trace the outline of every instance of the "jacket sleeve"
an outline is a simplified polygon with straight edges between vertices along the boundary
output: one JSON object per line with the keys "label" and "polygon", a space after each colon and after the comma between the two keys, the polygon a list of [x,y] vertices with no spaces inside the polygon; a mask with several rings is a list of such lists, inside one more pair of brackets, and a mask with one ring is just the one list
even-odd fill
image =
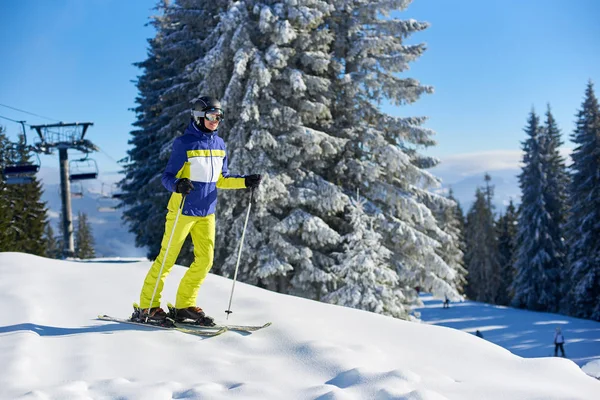
{"label": "jacket sleeve", "polygon": [[228,159],[226,154],[223,161],[222,171],[220,176],[217,182],[217,188],[222,189],[241,189],[246,188],[245,184],[245,180],[244,176],[238,175],[230,175],[228,169]]}
{"label": "jacket sleeve", "polygon": [[187,160],[187,154],[183,145],[180,140],[176,139],[173,144],[172,151],[169,160],[165,169],[162,175],[162,183],[164,187],[168,190],[172,192],[176,192],[176,184],[178,179],[178,175]]}

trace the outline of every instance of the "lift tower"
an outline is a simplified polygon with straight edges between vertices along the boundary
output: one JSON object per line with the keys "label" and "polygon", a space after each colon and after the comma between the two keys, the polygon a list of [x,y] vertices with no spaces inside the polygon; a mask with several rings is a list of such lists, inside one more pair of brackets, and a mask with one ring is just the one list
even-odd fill
{"label": "lift tower", "polygon": [[[68,156],[68,150],[71,149],[79,151],[87,155],[99,149],[90,141],[84,138],[89,127],[93,125],[93,122],[73,123],[60,123],[55,124],[30,126],[38,134],[40,141],[33,146],[33,151],[38,153],[52,155],[55,149],[58,149],[59,155],[61,186],[62,214],[63,238],[64,247],[63,254],[66,258],[74,255],[74,246],[70,186],[70,176]],[[95,178],[97,174],[97,169],[95,175],[91,178]]]}

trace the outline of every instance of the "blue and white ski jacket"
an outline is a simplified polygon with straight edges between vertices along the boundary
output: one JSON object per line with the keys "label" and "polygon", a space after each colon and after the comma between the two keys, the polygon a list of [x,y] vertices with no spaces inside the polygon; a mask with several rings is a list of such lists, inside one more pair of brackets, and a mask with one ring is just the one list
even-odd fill
{"label": "blue and white ski jacket", "polygon": [[175,139],[169,161],[162,175],[162,183],[167,190],[173,192],[168,205],[168,210],[176,212],[181,204],[182,195],[175,192],[177,181],[185,177],[192,181],[194,188],[186,197],[182,212],[186,216],[206,216],[214,213],[217,201],[217,188],[224,189],[246,189],[244,176],[238,175],[229,175],[228,170],[225,142],[217,135],[217,131],[210,133],[200,131],[191,120],[183,135]]}

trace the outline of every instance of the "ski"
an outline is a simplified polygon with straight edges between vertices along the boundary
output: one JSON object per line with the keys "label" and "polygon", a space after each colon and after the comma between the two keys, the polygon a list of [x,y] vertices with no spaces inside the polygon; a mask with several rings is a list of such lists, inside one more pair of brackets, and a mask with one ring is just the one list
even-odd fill
{"label": "ski", "polygon": [[177,326],[188,327],[199,327],[205,329],[224,329],[233,331],[254,332],[267,327],[271,325],[271,322],[266,323],[263,325],[237,325],[221,324],[217,324],[214,326],[204,326],[195,324],[191,322],[187,322],[177,322]]}
{"label": "ski", "polygon": [[[263,325],[242,325],[216,324],[212,326],[200,325],[195,323],[191,320],[187,320],[183,321],[178,321],[175,323],[179,326],[182,326],[194,328],[200,327],[206,329],[216,329],[218,330],[223,329],[235,331],[254,332],[267,327],[271,325],[271,322],[268,322]],[[175,310],[174,306],[170,302],[167,305],[171,318],[175,314]]]}
{"label": "ski", "polygon": [[194,327],[190,326],[192,325],[184,327],[175,325],[171,327],[149,324],[138,322],[133,321],[129,319],[119,318],[114,317],[107,315],[98,315],[98,319],[106,321],[111,321],[119,323],[123,323],[146,327],[149,328],[153,328],[165,330],[172,330],[177,331],[188,334],[205,337],[211,337],[219,335],[227,331],[227,328],[215,329],[213,326],[211,330],[206,330],[205,327],[200,326],[196,325]]}

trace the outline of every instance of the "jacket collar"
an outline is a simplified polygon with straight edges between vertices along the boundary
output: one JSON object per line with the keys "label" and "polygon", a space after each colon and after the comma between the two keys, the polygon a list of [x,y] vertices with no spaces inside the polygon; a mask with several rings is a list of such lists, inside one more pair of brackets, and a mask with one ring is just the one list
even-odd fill
{"label": "jacket collar", "polygon": [[196,126],[193,121],[190,121],[184,133],[187,134],[191,134],[199,136],[202,138],[208,138],[213,139],[218,133],[218,129],[212,132],[205,132],[199,129]]}

